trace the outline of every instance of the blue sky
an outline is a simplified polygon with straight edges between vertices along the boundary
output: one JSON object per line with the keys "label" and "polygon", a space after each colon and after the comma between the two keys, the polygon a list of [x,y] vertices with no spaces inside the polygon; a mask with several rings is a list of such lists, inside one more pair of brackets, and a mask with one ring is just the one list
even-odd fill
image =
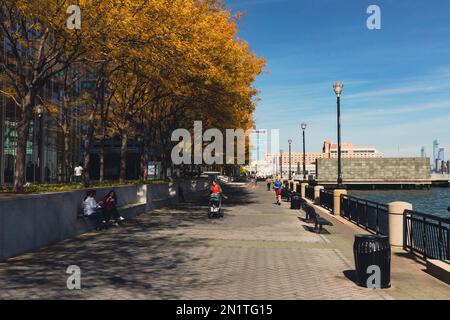
{"label": "blue sky", "polygon": [[[342,137],[344,142],[352,142],[357,145],[372,145],[384,152],[386,156],[419,156],[421,146],[426,146],[427,155],[431,157],[433,140],[437,138],[446,151],[446,159],[450,157],[450,0],[387,0],[383,1],[347,0],[224,0],[232,12],[241,11],[244,15],[240,22],[240,38],[246,40],[257,54],[267,59],[269,72],[258,79],[256,86],[261,91],[259,104],[255,116],[258,128],[280,128],[281,147],[287,151],[287,139],[294,138],[294,150],[301,150],[299,123],[305,120],[308,124],[307,151],[319,151],[325,139],[336,141],[336,99],[331,86],[337,80],[343,81],[345,86],[342,101]],[[369,30],[366,25],[368,6],[374,4],[381,7],[381,30]]]}

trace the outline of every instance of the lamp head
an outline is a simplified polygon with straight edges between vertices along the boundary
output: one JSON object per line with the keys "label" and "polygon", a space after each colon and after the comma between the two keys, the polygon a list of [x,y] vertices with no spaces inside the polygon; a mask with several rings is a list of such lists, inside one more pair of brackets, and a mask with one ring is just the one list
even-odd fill
{"label": "lamp head", "polygon": [[307,126],[307,124],[303,122],[302,124],[301,122],[301,128],[302,130],[306,130]]}
{"label": "lamp head", "polygon": [[344,87],[343,83],[339,81],[338,81],[333,85],[333,89],[337,97],[340,97]]}

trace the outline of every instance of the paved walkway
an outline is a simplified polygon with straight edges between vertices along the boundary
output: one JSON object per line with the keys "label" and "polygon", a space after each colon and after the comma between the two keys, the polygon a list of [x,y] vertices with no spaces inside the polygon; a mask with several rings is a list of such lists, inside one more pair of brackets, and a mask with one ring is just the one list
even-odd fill
{"label": "paved walkway", "polygon": [[[331,235],[318,235],[309,231],[309,226],[302,221],[303,212],[290,210],[286,203],[279,207],[274,205],[274,196],[260,186],[255,189],[234,186],[226,188],[231,198],[225,205],[226,211],[224,220],[210,220],[206,218],[207,207],[203,196],[200,201],[192,199],[186,204],[170,209],[159,210],[140,216],[123,227],[100,233],[91,233],[0,264],[0,298],[39,299],[363,299],[391,299],[398,296],[394,290],[371,290],[357,287],[351,279],[351,272],[353,268],[348,249],[351,245],[339,229],[329,228]],[[66,268],[70,265],[79,265],[82,273],[82,290],[72,291],[66,289]],[[450,289],[436,280],[435,285],[450,299]]]}

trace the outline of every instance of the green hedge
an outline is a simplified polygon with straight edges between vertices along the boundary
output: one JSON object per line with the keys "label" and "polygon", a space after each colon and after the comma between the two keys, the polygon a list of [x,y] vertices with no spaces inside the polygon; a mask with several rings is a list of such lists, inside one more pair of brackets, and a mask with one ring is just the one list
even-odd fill
{"label": "green hedge", "polygon": [[[24,187],[24,193],[39,193],[59,191],[67,191],[84,189],[83,183],[70,183],[68,184],[26,184]],[[92,181],[89,188],[112,187],[127,186],[143,184],[143,182],[138,180],[131,180],[123,182],[115,181],[102,181],[104,182],[96,181]],[[12,191],[11,187],[4,186],[0,186],[0,193],[11,193]],[[162,180],[154,180],[146,182],[146,184],[162,184],[166,182]]]}
{"label": "green hedge", "polygon": [[[85,189],[83,183],[70,183],[68,184],[26,184],[24,187],[24,193],[39,193],[59,191],[65,191]],[[150,184],[155,185],[162,184],[170,182],[183,181],[183,179],[170,179],[170,181],[166,181],[161,179],[157,179],[144,182],[139,180],[131,180],[123,182],[115,181],[92,181],[89,188],[112,187],[127,186],[143,184]],[[12,193],[11,188],[6,186],[0,186],[0,193]]]}

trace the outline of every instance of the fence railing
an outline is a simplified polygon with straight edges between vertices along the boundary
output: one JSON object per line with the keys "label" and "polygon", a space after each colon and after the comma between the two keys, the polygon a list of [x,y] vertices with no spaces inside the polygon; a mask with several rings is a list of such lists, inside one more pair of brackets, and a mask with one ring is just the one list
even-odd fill
{"label": "fence railing", "polygon": [[314,193],[314,187],[312,186],[306,186],[305,193],[305,197],[310,200],[313,201],[315,200]]}
{"label": "fence railing", "polygon": [[346,195],[341,195],[340,204],[340,215],[345,218],[361,227],[363,227],[367,230],[378,234],[389,235],[389,231],[388,227],[389,219],[388,209],[387,205]]}
{"label": "fence railing", "polygon": [[437,216],[429,214],[417,212],[409,210],[405,210],[404,215],[404,249],[409,251],[417,255],[425,260],[427,259],[450,260],[450,218],[441,218]]}
{"label": "fence railing", "polygon": [[320,192],[320,205],[325,208],[332,211],[333,213],[334,207],[334,198],[333,191],[324,189],[323,188]]}

